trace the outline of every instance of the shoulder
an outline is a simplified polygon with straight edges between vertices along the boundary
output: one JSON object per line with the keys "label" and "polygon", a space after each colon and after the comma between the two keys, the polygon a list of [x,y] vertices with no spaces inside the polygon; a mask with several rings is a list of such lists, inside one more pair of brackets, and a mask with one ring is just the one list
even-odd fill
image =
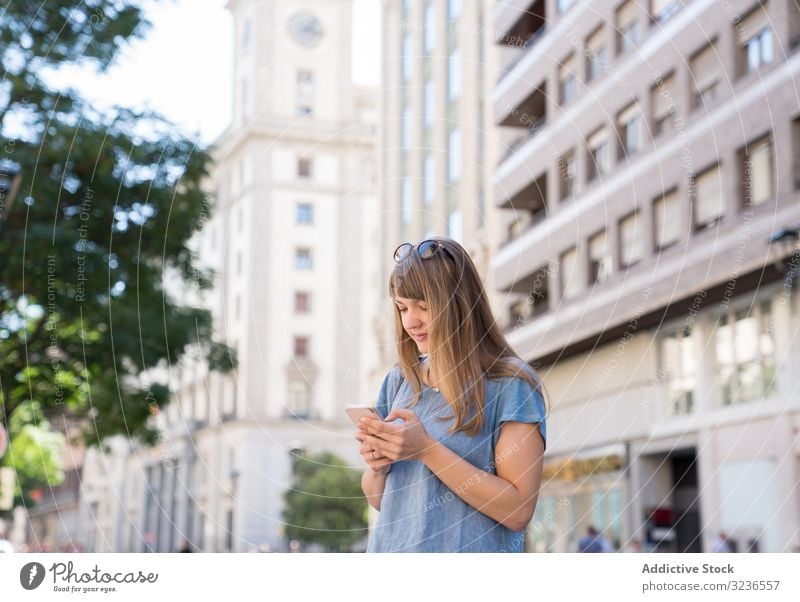
{"label": "shoulder", "polygon": [[532,367],[526,361],[514,356],[509,356],[502,358],[505,365],[511,368],[514,373],[497,378],[487,379],[487,382],[492,382],[501,385],[506,385],[517,382],[525,383],[532,387],[531,381],[537,384],[537,388],[540,383],[540,379]]}
{"label": "shoulder", "polygon": [[393,366],[386,374],[384,379],[384,383],[388,385],[392,385],[398,383],[403,380],[403,375],[402,370],[399,363]]}

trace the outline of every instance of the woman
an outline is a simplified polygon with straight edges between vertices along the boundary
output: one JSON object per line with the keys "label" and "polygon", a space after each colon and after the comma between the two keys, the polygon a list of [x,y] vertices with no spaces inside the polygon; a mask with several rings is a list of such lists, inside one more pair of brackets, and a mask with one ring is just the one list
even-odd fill
{"label": "woman", "polygon": [[495,323],[478,272],[465,250],[451,239],[426,240],[415,246],[407,242],[398,247],[388,289],[395,305],[397,347],[400,360],[383,381],[376,408],[384,419],[362,418],[356,437],[361,443],[360,452],[369,467],[362,477],[362,488],[371,506],[381,511],[367,548],[371,552],[522,552],[525,529],[532,517],[539,491],[546,437],[544,401],[541,384],[532,369],[513,352]]}

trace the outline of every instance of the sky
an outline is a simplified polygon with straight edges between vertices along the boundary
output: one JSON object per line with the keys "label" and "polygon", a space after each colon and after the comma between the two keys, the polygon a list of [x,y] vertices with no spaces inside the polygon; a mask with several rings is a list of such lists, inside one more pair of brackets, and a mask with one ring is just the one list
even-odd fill
{"label": "sky", "polygon": [[[230,122],[232,110],[232,64],[233,58],[232,17],[225,7],[227,0],[148,0],[143,2],[152,25],[147,35],[126,47],[118,61],[106,74],[98,75],[88,69],[63,69],[52,75],[52,83],[57,86],[70,85],[80,90],[83,95],[98,107],[107,108],[116,104],[134,108],[148,107],[161,113],[181,126],[188,133],[197,133],[203,142],[211,143]],[[357,83],[377,85],[379,80],[380,28],[380,3],[376,0],[354,0],[354,51],[353,78]]]}

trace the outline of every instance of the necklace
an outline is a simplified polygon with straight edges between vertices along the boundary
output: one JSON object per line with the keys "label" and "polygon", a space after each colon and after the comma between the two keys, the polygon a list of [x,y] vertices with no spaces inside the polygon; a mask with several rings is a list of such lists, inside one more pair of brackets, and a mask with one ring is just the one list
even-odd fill
{"label": "necklace", "polygon": [[[422,363],[425,375],[425,379],[430,383],[430,367],[427,361],[427,355],[424,354]],[[438,394],[440,392],[439,388],[432,386],[429,384],[429,388]]]}

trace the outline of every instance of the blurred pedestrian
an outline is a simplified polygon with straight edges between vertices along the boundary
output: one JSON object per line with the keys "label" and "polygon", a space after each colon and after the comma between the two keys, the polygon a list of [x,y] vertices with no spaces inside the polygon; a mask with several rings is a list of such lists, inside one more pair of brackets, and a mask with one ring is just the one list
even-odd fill
{"label": "blurred pedestrian", "polygon": [[181,540],[178,551],[180,553],[194,553],[193,545],[185,538]]}
{"label": "blurred pedestrian", "polygon": [[583,553],[600,553],[604,552],[602,539],[594,526],[589,526],[587,529],[586,535],[578,540],[578,552]]}
{"label": "blurred pedestrian", "polygon": [[712,552],[717,553],[731,553],[732,551],[731,546],[728,540],[728,535],[724,531],[720,531],[717,535],[712,544]]}

